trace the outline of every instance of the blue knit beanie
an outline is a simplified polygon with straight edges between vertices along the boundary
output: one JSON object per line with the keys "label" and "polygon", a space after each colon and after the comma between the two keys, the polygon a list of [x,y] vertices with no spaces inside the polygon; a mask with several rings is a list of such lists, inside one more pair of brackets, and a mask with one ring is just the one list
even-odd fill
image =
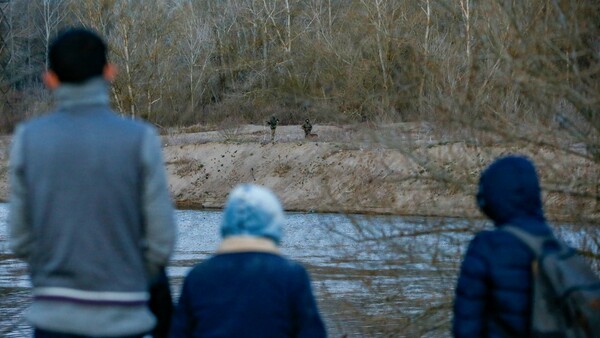
{"label": "blue knit beanie", "polygon": [[242,184],[233,189],[229,196],[225,206],[221,230],[221,234],[223,238],[234,235],[242,235],[271,238],[276,244],[280,243],[282,233],[281,229],[284,217],[282,206],[277,197],[269,190],[263,187],[251,184]]}

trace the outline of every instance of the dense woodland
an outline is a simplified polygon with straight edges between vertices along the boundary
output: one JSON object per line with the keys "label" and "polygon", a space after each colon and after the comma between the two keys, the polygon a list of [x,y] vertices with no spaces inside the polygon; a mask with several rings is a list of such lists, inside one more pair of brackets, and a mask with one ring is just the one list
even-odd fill
{"label": "dense woodland", "polygon": [[[5,15],[0,23],[4,43],[0,52],[1,78],[0,129],[9,133],[17,122],[43,112],[51,106],[51,95],[41,84],[40,75],[46,66],[47,47],[56,33],[68,26],[87,26],[105,35],[110,47],[110,59],[121,71],[112,89],[113,105],[126,116],[145,118],[160,128],[195,126],[221,127],[247,123],[263,124],[273,114],[284,124],[300,124],[308,117],[315,124],[421,122],[434,126],[440,142],[463,142],[482,149],[495,144],[518,148],[529,147],[557,152],[560,161],[574,162],[568,155],[593,163],[575,182],[561,183],[558,176],[551,190],[565,191],[596,205],[593,210],[600,214],[600,72],[600,2],[589,0],[474,1],[470,0],[216,0],[5,0],[0,2]],[[466,180],[432,162],[428,155],[411,150],[410,155],[438,180],[461,188]],[[380,141],[387,147],[400,147],[394,138]]]}
{"label": "dense woodland", "polygon": [[[315,124],[358,124],[370,127],[395,122],[418,122],[432,126],[434,143],[407,145],[400,129],[396,135],[372,135],[378,146],[397,149],[424,169],[420,172],[446,193],[461,191],[473,195],[481,169],[496,155],[512,151],[523,152],[535,158],[540,170],[545,198],[560,202],[564,210],[557,210],[565,220],[582,226],[586,241],[582,250],[600,266],[600,120],[600,2],[591,0],[142,0],[0,0],[5,17],[0,17],[0,32],[5,42],[0,48],[0,131],[10,133],[17,122],[49,109],[52,96],[44,89],[39,76],[46,66],[47,47],[55,34],[66,27],[84,25],[105,35],[110,47],[110,59],[121,71],[112,89],[113,106],[127,116],[145,118],[164,131],[179,127],[220,127],[248,123],[262,124],[273,114],[284,124],[300,124],[308,117]],[[448,331],[452,292],[450,287],[445,294],[429,302],[430,308],[415,318],[400,312],[372,316],[373,329],[384,330],[380,322],[399,323],[387,332],[391,337],[409,332],[411,337]],[[367,229],[359,250],[376,249],[379,242],[388,242],[398,255],[405,250],[398,237],[419,236],[418,231],[392,235]],[[434,150],[459,143],[467,150],[460,154]],[[375,285],[370,285],[366,276],[364,282],[375,290],[371,302],[395,302],[404,297],[378,299]],[[437,276],[453,284],[454,270],[442,270]],[[477,231],[476,226],[448,231]]]}
{"label": "dense woodland", "polygon": [[168,1],[106,0],[12,0],[1,2],[6,17],[0,25],[5,42],[0,55],[6,70],[3,75],[2,126],[8,132],[15,121],[37,114],[49,106],[49,96],[40,82],[40,73],[45,69],[48,46],[55,34],[66,27],[80,25],[95,29],[108,39],[111,61],[119,66],[120,74],[112,93],[115,106],[125,114],[146,118],[160,127],[226,121],[255,123],[275,113],[283,123],[297,123],[307,116],[319,122],[386,121],[432,121],[452,119],[539,120],[546,124],[556,120],[598,127],[598,93],[600,13],[595,1],[555,0],[551,1],[393,0],[173,0]]}

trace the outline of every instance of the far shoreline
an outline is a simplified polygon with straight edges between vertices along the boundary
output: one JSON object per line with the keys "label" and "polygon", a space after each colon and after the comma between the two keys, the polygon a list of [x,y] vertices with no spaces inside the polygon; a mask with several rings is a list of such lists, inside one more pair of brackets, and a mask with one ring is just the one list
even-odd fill
{"label": "far shoreline", "polygon": [[[367,210],[340,210],[318,209],[292,209],[283,207],[285,212],[295,213],[316,214],[356,215],[373,216],[421,217],[424,218],[438,218],[461,219],[486,220],[486,218],[482,216],[481,217],[466,215],[449,215],[440,213],[438,214],[433,213],[429,214],[401,213],[395,213],[390,211],[386,212],[379,212]],[[197,206],[196,203],[190,203],[185,201],[183,202],[175,202],[175,206],[176,210],[205,211],[222,211],[224,207],[211,207]]]}
{"label": "far shoreline", "polygon": [[[180,210],[196,210],[221,211],[232,188],[238,184],[251,183],[265,186],[276,193],[287,212],[344,214],[409,217],[428,217],[475,220],[485,220],[485,216],[479,211],[474,198],[480,173],[494,158],[508,154],[523,154],[533,159],[541,175],[544,211],[548,220],[555,223],[566,222],[581,224],[596,224],[600,218],[598,203],[582,194],[569,194],[569,189],[559,190],[556,182],[575,182],[593,188],[589,183],[590,173],[597,167],[583,157],[568,153],[562,154],[546,148],[517,147],[508,145],[476,145],[466,141],[436,142],[431,136],[431,125],[419,123],[402,123],[368,127],[351,125],[345,126],[315,125],[313,129],[319,138],[307,140],[300,125],[278,126],[275,142],[269,142],[270,135],[265,127],[257,125],[241,125],[232,130],[215,130],[195,132],[167,131],[161,135],[164,161],[173,204]],[[8,150],[11,136],[6,135],[2,140],[3,150],[0,159],[0,202],[9,204],[8,179]],[[386,141],[386,136],[394,142]]]}

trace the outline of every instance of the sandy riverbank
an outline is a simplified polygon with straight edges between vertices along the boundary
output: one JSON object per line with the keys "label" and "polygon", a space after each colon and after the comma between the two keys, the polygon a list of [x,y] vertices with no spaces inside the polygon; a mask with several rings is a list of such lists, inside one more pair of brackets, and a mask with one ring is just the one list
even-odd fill
{"label": "sandy riverbank", "polygon": [[[165,161],[167,167],[171,192],[179,208],[221,208],[231,188],[239,183],[250,182],[270,187],[280,196],[286,209],[292,211],[371,213],[460,217],[481,215],[475,208],[473,196],[479,172],[496,156],[509,152],[520,152],[519,149],[503,149],[499,147],[484,149],[461,142],[431,143],[430,126],[423,124],[397,124],[383,127],[347,126],[315,126],[313,130],[317,137],[305,141],[301,126],[278,126],[275,143],[269,142],[270,132],[265,126],[248,125],[219,130],[196,132],[169,132],[162,136]],[[7,200],[7,160],[9,137],[4,137],[0,154],[0,198]],[[565,203],[571,203],[560,196],[545,193],[545,208],[556,218],[561,218]],[[537,149],[529,155],[544,167],[544,163],[551,163],[555,167],[554,154]],[[589,164],[572,161],[561,161],[557,172],[574,172],[569,166],[580,168]],[[450,184],[439,179],[450,173],[454,179],[459,178],[461,182]],[[435,174],[429,164],[445,171]]]}
{"label": "sandy riverbank", "polygon": [[[179,208],[221,208],[231,187],[239,183],[250,182],[270,187],[280,196],[287,210],[325,212],[380,213],[459,216],[474,213],[472,199],[467,196],[454,196],[448,198],[438,191],[425,179],[419,179],[420,167],[397,150],[377,147],[370,142],[368,133],[349,127],[316,126],[313,131],[319,136],[309,140],[305,140],[300,126],[279,126],[275,143],[269,142],[268,130],[261,126],[248,125],[228,131],[170,135],[165,136],[165,160],[169,174],[170,187]],[[407,125],[408,133],[421,133],[421,125]]]}

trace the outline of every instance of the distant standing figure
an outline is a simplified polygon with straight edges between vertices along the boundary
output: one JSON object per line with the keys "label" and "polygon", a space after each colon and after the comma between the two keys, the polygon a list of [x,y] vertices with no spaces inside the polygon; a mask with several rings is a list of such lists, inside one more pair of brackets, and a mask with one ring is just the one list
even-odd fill
{"label": "distant standing figure", "polygon": [[310,136],[312,129],[312,125],[309,120],[310,119],[306,119],[304,124],[302,125],[302,129],[303,129],[305,134],[305,138],[307,138]]}
{"label": "distant standing figure", "polygon": [[282,256],[278,248],[281,238],[284,213],[280,202],[270,190],[253,184],[244,184],[235,188],[231,193],[225,206],[221,228],[222,241],[215,255],[194,267],[184,280],[180,298],[171,326],[171,338],[233,337],[257,338],[262,337],[284,338],[293,337],[316,338],[326,337],[326,332],[313,295],[309,275],[303,266]]}
{"label": "distant standing figure", "polygon": [[275,137],[275,133],[277,126],[279,122],[279,118],[278,120],[275,116],[272,116],[270,120],[265,123],[270,126],[271,132],[271,142],[274,142]]}

